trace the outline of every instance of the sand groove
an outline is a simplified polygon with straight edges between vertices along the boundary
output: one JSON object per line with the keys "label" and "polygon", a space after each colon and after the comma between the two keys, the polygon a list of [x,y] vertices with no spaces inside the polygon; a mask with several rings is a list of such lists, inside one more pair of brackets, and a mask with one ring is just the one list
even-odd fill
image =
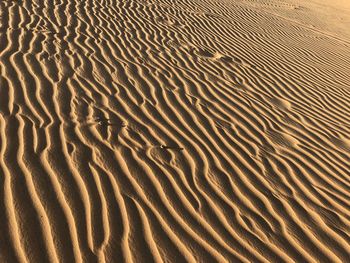
{"label": "sand groove", "polygon": [[313,18],[309,21],[314,27],[299,19],[299,13],[310,9],[288,1],[264,1],[124,0],[97,0],[15,1],[5,0],[0,3],[0,237],[0,262],[350,262],[350,156],[350,48],[348,35],[341,36]]}

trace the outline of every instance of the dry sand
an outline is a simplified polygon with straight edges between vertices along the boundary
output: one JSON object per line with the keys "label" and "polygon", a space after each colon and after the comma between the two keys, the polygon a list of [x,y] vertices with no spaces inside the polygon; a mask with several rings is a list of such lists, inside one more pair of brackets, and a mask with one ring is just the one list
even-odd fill
{"label": "dry sand", "polygon": [[0,6],[0,262],[112,262],[341,262],[350,262],[350,2],[345,0],[336,1],[217,0],[1,0]]}

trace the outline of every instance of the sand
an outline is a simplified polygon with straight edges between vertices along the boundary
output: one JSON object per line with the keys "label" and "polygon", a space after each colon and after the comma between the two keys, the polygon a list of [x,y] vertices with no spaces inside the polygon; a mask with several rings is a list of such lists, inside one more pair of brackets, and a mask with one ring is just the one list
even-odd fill
{"label": "sand", "polygon": [[268,0],[4,0],[0,2],[0,262],[84,262],[209,262],[350,262],[350,2],[346,0],[331,1]]}

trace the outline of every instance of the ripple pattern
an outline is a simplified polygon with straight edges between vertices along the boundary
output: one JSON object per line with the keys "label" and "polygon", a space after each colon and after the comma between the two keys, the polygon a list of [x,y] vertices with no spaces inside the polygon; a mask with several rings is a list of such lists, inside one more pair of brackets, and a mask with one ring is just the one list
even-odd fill
{"label": "ripple pattern", "polygon": [[350,262],[350,41],[334,37],[267,12],[261,12],[250,3],[243,1],[149,0],[24,0],[20,1],[4,0],[0,5],[0,262],[321,262]]}

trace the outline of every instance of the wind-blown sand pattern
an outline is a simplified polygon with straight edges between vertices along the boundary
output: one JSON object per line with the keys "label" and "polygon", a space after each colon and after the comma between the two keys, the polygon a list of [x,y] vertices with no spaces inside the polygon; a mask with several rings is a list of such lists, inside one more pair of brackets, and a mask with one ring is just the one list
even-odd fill
{"label": "wind-blown sand pattern", "polygon": [[54,0],[3,0],[0,4],[0,262],[309,262],[350,262],[350,26],[350,6],[347,1],[207,0]]}

